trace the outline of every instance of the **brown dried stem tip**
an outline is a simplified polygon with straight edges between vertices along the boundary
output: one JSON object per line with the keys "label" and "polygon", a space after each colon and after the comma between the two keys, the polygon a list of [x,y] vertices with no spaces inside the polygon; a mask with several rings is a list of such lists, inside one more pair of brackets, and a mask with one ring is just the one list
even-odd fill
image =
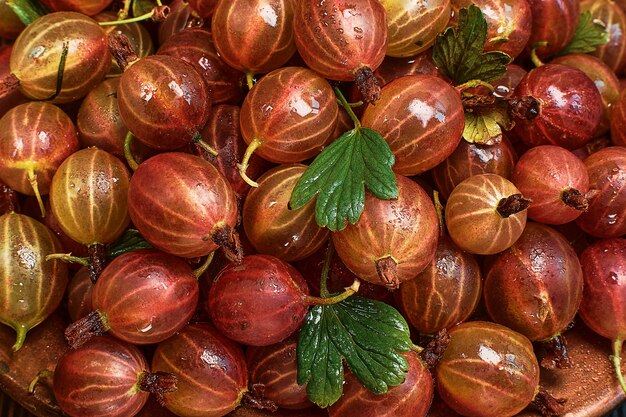
{"label": "brown dried stem tip", "polygon": [[156,6],[153,10],[151,19],[155,22],[161,22],[165,21],[168,16],[170,12],[170,7],[168,6],[163,5],[161,6]]}
{"label": "brown dried stem tip", "polygon": [[547,352],[545,357],[541,360],[541,366],[547,369],[565,369],[570,368],[572,364],[567,351],[567,344],[566,340],[563,336],[559,335],[549,340],[542,343]]}
{"label": "brown dried stem tip", "polygon": [[95,310],[84,317],[69,325],[65,331],[65,337],[71,349],[75,349],[80,347],[94,336],[100,336],[107,332],[110,328],[108,324],[108,320],[106,314],[98,310]]}
{"label": "brown dried stem tip", "polygon": [[508,112],[511,117],[524,120],[531,120],[538,116],[540,113],[541,108],[540,103],[538,100],[531,96],[525,96],[519,97],[512,98],[508,100]]}
{"label": "brown dried stem tip", "polygon": [[589,205],[589,200],[578,190],[573,188],[569,188],[561,193],[561,200],[567,205],[577,210],[585,212],[588,211]]}
{"label": "brown dried stem tip", "polygon": [[531,404],[538,409],[541,414],[545,417],[562,415],[564,411],[563,405],[568,401],[565,399],[556,399],[543,388],[539,387],[536,395]]}
{"label": "brown dried stem tip", "polygon": [[106,246],[102,244],[93,244],[88,247],[89,262],[88,267],[89,272],[91,281],[95,284],[100,275],[104,269],[107,261]]}
{"label": "brown dried stem tip", "polygon": [[261,410],[266,410],[271,412],[275,412],[278,410],[278,406],[272,401],[264,398],[265,388],[264,384],[253,384],[249,392],[244,393],[242,400],[242,404],[250,408],[253,408]]}
{"label": "brown dried stem tip", "polygon": [[147,392],[155,395],[160,405],[165,406],[164,395],[167,393],[176,391],[178,379],[175,374],[159,371],[153,373],[151,372],[144,371],[139,378],[138,386],[141,391]]}
{"label": "brown dried stem tip", "polygon": [[7,95],[11,93],[17,89],[20,83],[19,79],[15,75],[11,73],[0,81],[0,99],[4,98]]}
{"label": "brown dried stem tip", "polygon": [[130,42],[126,36],[118,32],[115,31],[108,35],[108,47],[111,54],[123,72],[131,64],[139,59]]}
{"label": "brown dried stem tip", "polygon": [[381,90],[379,82],[372,70],[368,67],[364,66],[355,71],[355,83],[363,97],[363,101],[368,103],[373,104],[381,98]]}
{"label": "brown dried stem tip", "polygon": [[376,269],[379,278],[385,285],[388,289],[393,290],[397,289],[400,283],[397,272],[397,262],[390,256],[385,257],[375,261]]}
{"label": "brown dried stem tip", "polygon": [[239,237],[237,232],[234,230],[227,224],[222,224],[214,229],[211,235],[211,238],[214,243],[222,248],[229,259],[237,263],[241,263],[243,256],[243,251]]}
{"label": "brown dried stem tip", "polygon": [[431,339],[423,350],[420,355],[422,359],[427,365],[430,370],[434,369],[437,365],[441,359],[451,340],[451,339],[446,329],[440,330],[435,337]]}
{"label": "brown dried stem tip", "polygon": [[524,198],[521,194],[514,194],[508,197],[502,198],[499,202],[497,208],[498,213],[504,218],[507,218],[513,215],[525,210],[529,207],[532,202],[532,200]]}

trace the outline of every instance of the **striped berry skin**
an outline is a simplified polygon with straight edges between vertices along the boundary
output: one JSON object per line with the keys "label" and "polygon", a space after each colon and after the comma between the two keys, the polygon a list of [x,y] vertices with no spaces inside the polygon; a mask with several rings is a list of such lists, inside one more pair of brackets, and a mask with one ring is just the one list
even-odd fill
{"label": "striped berry skin", "polygon": [[533,17],[531,14],[531,7],[528,0],[478,0],[474,2],[467,0],[452,0],[453,16],[451,20],[457,26],[458,13],[461,8],[466,8],[473,3],[480,8],[484,16],[487,21],[488,29],[485,45],[485,51],[500,51],[509,55],[513,61],[524,49],[530,37]]}
{"label": "striped berry skin", "polygon": [[382,97],[374,106],[368,106],[362,118],[362,125],[375,130],[380,133],[389,145],[396,159],[393,169],[396,173],[407,176],[416,175],[435,167],[453,153],[460,141],[464,127],[464,112],[459,93],[447,83],[438,77],[418,74],[398,78],[381,89]]}
{"label": "striped berry skin", "polygon": [[251,190],[246,199],[243,208],[243,223],[246,235],[255,248],[259,253],[272,255],[288,262],[304,259],[320,249],[331,233],[328,229],[320,227],[315,220],[315,202],[311,201],[301,209],[295,210],[290,210],[288,205],[291,194],[297,182],[306,170],[306,166],[301,164],[279,165],[266,172],[258,181],[259,187]]}
{"label": "striped berry skin", "polygon": [[472,176],[460,183],[451,194],[447,202],[445,214],[446,222],[450,236],[456,245],[470,253],[485,255],[498,253],[510,247],[521,235],[526,225],[527,215],[527,210],[520,211],[507,217],[502,216],[497,209],[501,201],[513,195],[520,194],[519,190],[511,182],[496,174],[484,174]]}
{"label": "striped berry skin", "polygon": [[365,66],[374,72],[384,59],[387,47],[387,26],[385,9],[378,0],[355,0],[351,1],[333,0],[324,1],[314,0],[301,0],[296,6],[294,25],[296,43],[299,54],[310,68],[325,78],[341,81],[353,81],[357,71]]}
{"label": "striped berry skin", "polygon": [[393,57],[412,57],[423,51],[427,50],[433,43],[437,35],[445,29],[450,19],[451,4],[450,0],[430,0],[423,2],[407,2],[403,0],[379,0],[386,10],[388,33],[388,45],[386,55]]}
{"label": "striped berry skin", "polygon": [[304,409],[314,405],[308,398],[306,391],[306,385],[298,385],[297,380],[297,337],[293,336],[281,342],[273,345],[262,347],[249,347],[246,351],[246,357],[250,378],[250,385],[259,384],[264,385],[264,398],[274,402],[278,407],[293,410]]}
{"label": "striped berry skin", "polygon": [[15,352],[22,346],[28,331],[39,324],[54,312],[61,302],[68,282],[67,266],[59,260],[44,260],[47,255],[63,251],[59,241],[46,226],[29,217],[11,212],[0,217],[0,229],[2,233],[0,240],[0,307],[0,322],[13,328],[17,333],[17,340],[13,348]]}
{"label": "striped berry skin", "polygon": [[580,257],[582,266],[585,286],[583,298],[579,312],[582,319],[594,332],[612,340],[618,339],[622,340],[626,339],[626,318],[624,305],[626,301],[626,286],[624,285],[626,277],[626,240],[621,238],[598,240],[585,249]]}
{"label": "striped berry skin", "polygon": [[598,1],[584,0],[580,2],[581,12],[588,11],[590,12],[594,21],[600,22],[606,29],[608,36],[608,42],[599,46],[591,54],[599,58],[616,74],[621,74],[626,66],[626,12],[621,8],[619,3],[611,0],[602,0]]}
{"label": "striped berry skin", "polygon": [[211,29],[216,48],[223,60],[231,67],[246,73],[267,73],[284,65],[296,51],[296,47],[294,39],[294,6],[296,2],[292,0],[220,0],[213,13],[211,24]]}
{"label": "striped berry skin", "polygon": [[482,287],[482,279],[479,265],[474,256],[460,250],[447,236],[439,239],[436,254],[429,266],[414,279],[401,284],[399,290],[394,293],[399,306],[405,317],[421,334],[435,334],[444,329],[449,328],[468,319],[474,311],[480,300]]}
{"label": "striped berry skin", "polygon": [[613,104],[611,108],[610,119],[610,134],[612,143],[617,146],[626,146],[626,90],[622,89],[617,99]]}
{"label": "striped berry skin", "polygon": [[104,270],[92,291],[92,307],[105,315],[109,328],[109,332],[118,339],[135,344],[149,344],[158,343],[168,338],[185,326],[196,310],[199,295],[198,282],[190,266],[179,258],[154,250],[139,250],[124,254],[114,259]]}
{"label": "striped berry skin", "polygon": [[528,337],[532,341],[540,341],[550,339],[564,331],[573,319],[581,302],[583,293],[583,275],[577,254],[563,235],[548,226],[537,223],[529,223],[518,241],[512,246],[494,257],[487,272],[484,285],[484,298],[487,309],[493,320]]}
{"label": "striped berry skin", "polygon": [[178,377],[178,390],[164,395],[165,406],[179,417],[219,417],[224,416],[237,407],[248,389],[248,372],[244,354],[241,347],[225,337],[209,324],[200,323],[187,326],[174,336],[158,345],[152,361],[153,371],[163,371],[172,373]]}
{"label": "striped berry skin", "polygon": [[88,16],[96,15],[105,9],[111,4],[112,0],[41,0],[42,4],[46,6],[50,10],[55,12],[64,11],[72,11],[84,14]]}
{"label": "striped berry skin", "polygon": [[549,57],[555,54],[564,48],[574,36],[579,21],[580,9],[580,0],[528,0],[531,8],[532,22],[532,28],[530,38],[527,44],[527,49],[530,50],[536,42],[547,42],[548,46],[541,46],[536,49],[537,54],[541,59]]}
{"label": "striped berry skin", "polygon": [[351,372],[346,374],[342,397],[328,409],[330,417],[378,416],[383,417],[426,417],[434,396],[434,386],[433,379],[426,365],[415,352],[403,354],[408,363],[408,370],[404,382],[398,386],[392,387],[385,394],[377,394],[366,389]]}
{"label": "striped berry skin", "polygon": [[233,230],[237,222],[237,199],[230,185],[213,165],[199,157],[178,152],[159,154],[142,163],[132,177],[128,191],[129,211],[133,223],[147,241],[160,250],[177,256],[189,258],[208,255],[220,246],[216,234],[221,229]]}
{"label": "striped berry skin", "polygon": [[442,399],[454,410],[467,416],[478,417],[512,417],[528,406],[533,399],[539,383],[539,366],[530,341],[524,336],[499,324],[477,321],[460,324],[449,331],[451,340],[435,372],[435,378],[437,390]]}
{"label": "striped berry skin", "polygon": [[309,292],[306,282],[300,273],[293,267],[277,258],[267,255],[251,255],[244,258],[240,265],[231,263],[222,270],[214,280],[209,292],[208,301],[208,310],[212,321],[219,331],[231,340],[250,346],[268,346],[279,342],[287,338],[301,326],[308,311],[308,304],[304,301]]}
{"label": "striped berry skin", "polygon": [[80,348],[68,350],[59,360],[54,373],[53,388],[55,397],[60,408],[71,417],[132,417],[138,413],[147,401],[149,394],[139,389],[140,376],[150,369],[147,361],[137,347],[117,340],[109,336],[102,336],[91,340]]}
{"label": "striped berry skin", "polygon": [[173,150],[190,143],[207,122],[212,102],[208,88],[201,74],[190,64],[178,58],[166,55],[154,55],[141,59],[127,68],[120,79],[118,90],[118,99],[119,111],[124,123],[138,140],[151,147],[162,150]]}
{"label": "striped berry skin", "polygon": [[517,118],[514,131],[527,146],[532,147],[542,145],[554,145],[563,147],[569,150],[577,149],[591,140],[601,120],[604,110],[601,96],[593,81],[583,72],[575,68],[557,64],[548,64],[532,70],[521,80],[514,93],[514,97],[523,97],[530,96],[539,101],[539,110],[538,115],[530,119]]}
{"label": "striped berry skin", "polygon": [[38,189],[39,194],[43,195],[48,194],[53,176],[63,161],[78,150],[79,146],[76,129],[71,119],[57,106],[43,102],[30,102],[15,107],[4,115],[0,121],[0,180],[18,192],[28,195],[36,195],[34,187]]}
{"label": "striped berry skin", "polygon": [[599,191],[591,200],[588,211],[576,219],[577,225],[587,233],[595,237],[604,238],[620,237],[626,233],[626,147],[615,146],[602,149],[586,158],[584,162],[589,175],[590,189]]}
{"label": "striped berry skin", "polygon": [[277,163],[291,163],[303,161],[318,154],[334,130],[338,116],[338,105],[332,88],[327,81],[308,69],[296,67],[285,67],[272,72],[261,79],[247,95],[241,109],[241,132],[247,144],[258,143],[255,153],[269,161]]}
{"label": "striped berry skin", "polygon": [[59,12],[46,15],[29,25],[15,41],[10,60],[11,73],[19,80],[22,93],[32,100],[46,100],[53,96],[56,90],[59,65],[64,45],[68,46],[62,87],[59,93],[51,102],[56,103],[64,103],[74,101],[85,96],[95,85],[103,79],[112,64],[105,33],[94,20],[82,14],[73,12]]}
{"label": "striped berry skin", "polygon": [[462,140],[454,151],[447,159],[432,170],[432,174],[438,190],[443,197],[447,199],[456,186],[464,180],[472,176],[489,173],[499,175],[505,178],[510,179],[515,165],[517,161],[517,155],[510,141],[504,136],[502,141],[493,145],[483,145],[471,143]]}
{"label": "striped berry skin", "polygon": [[93,311],[92,298],[91,299],[94,284],[91,280],[89,271],[86,267],[82,267],[71,279],[67,287],[67,307],[70,319],[75,322],[92,311]]}
{"label": "striped berry skin", "polygon": [[584,199],[584,195],[589,191],[589,177],[584,163],[570,151],[557,146],[546,145],[532,148],[523,154],[515,167],[511,180],[524,196],[533,200],[527,212],[529,218],[540,223],[551,224],[564,224],[574,220],[582,214],[585,208],[586,202],[580,201],[583,206],[577,206],[573,202],[568,203],[568,194],[574,192]]}
{"label": "striped berry skin", "polygon": [[349,225],[341,231],[333,234],[332,238],[338,255],[348,268],[360,278],[372,283],[397,288],[400,283],[412,279],[429,265],[435,255],[438,238],[438,221],[434,206],[426,192],[416,183],[408,178],[396,175],[399,193],[398,199],[388,200],[381,200],[366,191],[364,210],[358,222],[353,225]]}
{"label": "striped berry skin", "polygon": [[161,55],[167,55],[177,57],[191,64],[202,76],[206,83],[213,104],[226,103],[239,103],[242,97],[242,90],[243,74],[225,64],[215,48],[211,33],[202,29],[190,28],[176,34],[167,40],[156,52]]}
{"label": "striped berry skin", "polygon": [[130,222],[127,205],[130,176],[127,168],[119,159],[104,151],[94,148],[87,148],[74,153],[63,162],[53,177],[50,193],[51,208],[61,229],[73,240],[84,245],[113,243],[124,231]]}

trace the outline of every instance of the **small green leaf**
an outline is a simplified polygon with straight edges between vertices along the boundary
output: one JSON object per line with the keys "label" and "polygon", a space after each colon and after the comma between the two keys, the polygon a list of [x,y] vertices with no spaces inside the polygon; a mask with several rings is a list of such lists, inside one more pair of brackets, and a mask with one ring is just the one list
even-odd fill
{"label": "small green leaf", "polygon": [[153,248],[153,246],[145,240],[138,230],[132,229],[128,229],[123,235],[110,245],[107,247],[107,259],[111,260],[125,253],[141,249]]}
{"label": "small green leaf", "polygon": [[593,19],[590,11],[586,11],[580,15],[579,23],[576,29],[574,36],[567,46],[558,53],[557,56],[561,56],[571,54],[581,54],[594,52],[597,48],[599,46],[603,45],[609,41],[608,33],[605,26]]}
{"label": "small green leaf", "polygon": [[493,145],[502,141],[502,130],[509,130],[513,127],[513,123],[507,112],[506,105],[499,103],[491,106],[474,108],[470,111],[465,111],[465,126],[463,134],[463,138],[468,142],[486,145]]}
{"label": "small green leaf", "polygon": [[365,184],[376,197],[383,199],[397,198],[398,190],[395,176],[391,168],[395,162],[395,158],[385,140],[376,131],[366,128],[356,128],[343,135],[320,153],[302,176],[294,188],[290,201],[290,208],[295,209],[301,208],[317,195],[316,208],[316,220],[321,227],[325,226],[334,231],[340,230],[346,227],[346,220],[353,224],[357,222],[363,210],[365,197]]}
{"label": "small green leaf", "polygon": [[[36,0],[6,0],[6,4],[18,17],[24,25],[28,25],[44,15],[48,13],[47,9]],[[0,0],[0,5],[2,2]]]}
{"label": "small green leaf", "polygon": [[408,325],[400,313],[392,307],[384,303],[360,297],[353,296],[337,304],[312,308],[300,333],[297,351],[298,361],[298,383],[302,385],[307,384],[307,392],[309,399],[321,407],[326,407],[334,403],[341,397],[344,377],[342,360],[344,360],[351,371],[366,388],[378,394],[386,392],[390,387],[398,385],[404,381],[408,367],[406,359],[399,353],[410,350],[412,343],[410,339]]}
{"label": "small green leaf", "polygon": [[488,30],[487,22],[480,9],[472,4],[468,8],[464,8],[459,11],[458,24],[458,29],[450,27],[437,36],[433,48],[433,59],[441,71],[457,85],[476,79],[484,81],[489,81],[497,79],[504,75],[506,71],[506,66],[510,63],[511,59],[509,55],[503,52],[495,51],[484,53],[484,47]]}
{"label": "small green leaf", "polygon": [[151,0],[134,0],[132,4],[132,13],[133,17],[141,16],[146,14],[153,10],[157,5],[155,1]]}

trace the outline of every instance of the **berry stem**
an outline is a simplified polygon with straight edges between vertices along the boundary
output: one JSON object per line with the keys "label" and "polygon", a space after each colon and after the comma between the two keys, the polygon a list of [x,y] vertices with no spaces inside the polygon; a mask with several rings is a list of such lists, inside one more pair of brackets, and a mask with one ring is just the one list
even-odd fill
{"label": "berry stem", "polygon": [[212,251],[207,257],[203,264],[199,267],[193,271],[195,276],[199,279],[206,271],[212,262],[212,261],[214,257],[215,251]]}
{"label": "berry stem", "polygon": [[140,16],[135,17],[131,18],[113,21],[99,22],[99,26],[113,26],[126,24],[144,21],[150,19],[156,22],[160,22],[164,20],[168,16],[170,10],[168,6],[157,6],[151,11]]}
{"label": "berry stem", "polygon": [[35,194],[41,213],[42,217],[45,217],[46,212],[43,200],[40,193],[38,185],[37,176],[34,170],[34,164],[31,163],[27,169],[27,173],[29,180],[29,182]]}
{"label": "berry stem", "polygon": [[120,68],[124,71],[139,59],[128,38],[121,33],[112,33],[107,37],[108,49],[113,58]]}
{"label": "berry stem", "polygon": [[331,305],[336,304],[348,298],[358,292],[360,285],[360,281],[357,279],[355,279],[350,287],[346,287],[343,292],[334,296],[324,297],[325,298],[320,297],[308,296],[305,297],[305,302],[311,305]]}
{"label": "berry stem", "polygon": [[536,394],[531,403],[534,406],[538,409],[543,416],[560,416],[563,412],[563,404],[568,400],[564,399],[556,399],[550,394],[542,387],[538,385]]}
{"label": "berry stem", "polygon": [[71,253],[64,254],[62,253],[57,253],[55,254],[51,254],[46,256],[45,260],[48,261],[55,259],[59,259],[64,262],[69,263],[77,263],[88,268],[89,264],[89,258],[85,257],[80,257],[72,256]]}
{"label": "berry stem", "polygon": [[272,401],[268,399],[264,398],[265,392],[265,385],[256,383],[252,385],[251,390],[243,393],[242,397],[241,402],[244,406],[248,408],[252,408],[260,410],[267,410],[273,413],[278,410],[278,406]]}
{"label": "berry stem", "polygon": [[207,152],[213,156],[217,157],[218,156],[218,152],[205,142],[202,139],[201,133],[197,132],[192,139],[195,144],[199,147]]}
{"label": "berry stem", "polygon": [[376,266],[376,270],[379,278],[385,285],[389,289],[395,290],[399,287],[400,283],[397,273],[397,263],[392,256],[386,256],[375,261]]}
{"label": "berry stem", "polygon": [[68,326],[65,331],[65,336],[70,348],[75,349],[81,346],[90,339],[95,336],[101,336],[109,330],[110,328],[107,315],[99,310],[95,310]]}
{"label": "berry stem", "polygon": [[91,281],[95,284],[100,275],[104,269],[106,265],[107,257],[107,253],[105,245],[99,243],[95,243],[88,246],[89,262],[87,268],[89,269]]}
{"label": "berry stem", "polygon": [[363,101],[370,104],[373,104],[381,98],[381,88],[378,80],[371,69],[364,65],[355,72],[355,83],[363,97]]}
{"label": "berry stem", "polygon": [[13,74],[11,73],[1,80],[0,81],[0,99],[2,99],[14,91],[19,87],[20,82],[18,78]]}
{"label": "berry stem", "polygon": [[17,352],[23,345],[25,341],[28,329],[23,325],[18,325],[16,329],[15,327],[16,335],[16,341],[12,347],[13,352]]}
{"label": "berry stem", "polygon": [[335,251],[334,246],[332,239],[329,239],[328,247],[327,248],[323,265],[320,278],[320,296],[324,298],[331,297],[328,289],[327,281],[329,276],[330,268]]}
{"label": "berry stem", "polygon": [[522,194],[514,194],[508,197],[502,198],[499,202],[497,207],[497,211],[503,218],[507,218],[513,215],[525,210],[529,207],[532,202],[532,200],[524,198]]}
{"label": "berry stem", "polygon": [[209,237],[214,243],[223,249],[228,258],[237,263],[241,263],[243,256],[243,251],[238,234],[228,225],[221,221],[212,231]]}
{"label": "berry stem", "polygon": [[549,46],[549,42],[545,41],[540,41],[542,42],[537,42],[532,45],[531,54],[530,53],[531,59],[531,60],[536,67],[544,66],[544,62],[538,57],[537,52],[536,52],[539,47],[545,47]]}
{"label": "berry stem", "polygon": [[152,373],[153,372],[144,371],[139,376],[136,388],[137,390],[150,393],[155,395],[158,402],[164,407],[164,395],[167,393],[177,391],[177,384],[178,380],[177,376],[171,373],[159,371]]}
{"label": "berry stem", "polygon": [[451,338],[445,328],[437,333],[428,343],[421,353],[421,359],[425,362],[429,369],[433,370],[437,366],[446,350],[451,340]]}
{"label": "berry stem", "polygon": [[60,94],[62,87],[67,56],[69,51],[69,47],[67,43],[63,43],[61,55],[57,72],[57,80],[55,92],[49,97],[42,101],[52,101]]}
{"label": "berry stem", "polygon": [[616,338],[613,343],[613,354],[611,357],[612,362],[615,369],[616,375],[622,389],[626,394],[626,383],[623,376],[621,369],[621,354],[623,342],[620,338]]}
{"label": "berry stem", "polygon": [[260,147],[264,142],[255,137],[250,143],[247,148],[241,163],[237,164],[241,176],[244,181],[249,185],[253,187],[258,187],[258,183],[249,178],[246,173],[249,163],[251,157],[255,150]]}
{"label": "berry stem", "polygon": [[250,71],[248,72],[246,72],[246,79],[247,85],[250,91],[254,86],[254,73]]}
{"label": "berry stem", "polygon": [[589,201],[578,189],[571,188],[564,190],[561,194],[561,200],[567,205],[577,210],[585,212],[589,209]]}
{"label": "berry stem", "polygon": [[45,379],[49,379],[53,378],[54,374],[54,372],[47,369],[43,369],[45,370],[40,371],[30,383],[28,388],[28,392],[32,394],[35,392],[36,387],[40,382],[41,380]]}
{"label": "berry stem", "polygon": [[128,165],[134,171],[136,171],[139,165],[136,161],[132,153],[131,147],[134,137],[134,135],[129,131],[125,137],[124,146],[124,155]]}
{"label": "berry stem", "polygon": [[346,111],[354,124],[355,129],[359,129],[361,126],[360,122],[358,118],[352,109],[352,108],[341,91],[338,87],[334,87],[334,91],[339,102]]}
{"label": "berry stem", "polygon": [[557,335],[549,340],[542,342],[542,344],[548,352],[541,362],[541,366],[547,369],[565,369],[570,368],[572,364],[567,351],[567,345],[565,337],[561,335]]}

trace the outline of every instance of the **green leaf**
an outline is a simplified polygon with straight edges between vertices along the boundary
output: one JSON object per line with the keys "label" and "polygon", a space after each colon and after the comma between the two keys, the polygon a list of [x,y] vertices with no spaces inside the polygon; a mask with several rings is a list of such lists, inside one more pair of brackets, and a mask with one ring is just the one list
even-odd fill
{"label": "green leaf", "polygon": [[28,25],[44,15],[48,13],[47,9],[36,0],[6,0],[6,4],[18,17],[24,25]]}
{"label": "green leaf", "polygon": [[609,41],[608,33],[605,26],[593,19],[590,11],[586,11],[580,15],[580,19],[573,38],[565,48],[558,53],[557,56],[561,56],[571,54],[581,54],[594,52],[597,48],[599,46],[603,45]]}
{"label": "green leaf", "polygon": [[297,351],[298,361],[298,383],[302,385],[307,384],[307,395],[311,401],[322,407],[330,406],[341,397],[344,377],[343,360],[350,370],[367,389],[379,394],[386,392],[390,387],[398,385],[404,381],[408,367],[407,360],[399,353],[409,351],[412,345],[409,335],[408,325],[400,313],[392,307],[384,303],[365,298],[353,296],[336,304],[326,306],[318,305],[311,309],[300,333]]}
{"label": "green leaf", "polygon": [[504,52],[495,51],[483,53],[488,29],[487,22],[480,9],[472,4],[468,8],[464,8],[459,11],[458,28],[449,27],[437,36],[433,48],[433,59],[441,71],[457,85],[473,80],[491,81],[499,78],[505,74],[507,65],[511,62],[510,56]]}
{"label": "green leaf", "polygon": [[391,168],[395,162],[395,158],[385,140],[374,130],[360,127],[347,132],[320,153],[298,181],[292,193],[289,205],[293,209],[301,208],[317,195],[316,208],[316,220],[321,227],[325,226],[334,231],[340,230],[346,227],[346,220],[353,224],[357,222],[363,210],[365,197],[365,184],[376,197],[383,199],[397,198],[398,190],[395,176]]}
{"label": "green leaf", "polygon": [[157,5],[155,1],[149,0],[134,0],[132,4],[132,16],[135,17],[141,16],[148,13],[154,9]]}
{"label": "green leaf", "polygon": [[141,249],[153,248],[153,246],[145,240],[138,230],[132,229],[128,229],[124,234],[108,247],[107,252],[107,259],[111,260],[125,253]]}
{"label": "green leaf", "polygon": [[513,123],[507,111],[506,103],[498,103],[491,106],[474,108],[470,111],[465,111],[465,125],[463,134],[463,138],[468,142],[486,145],[493,145],[502,141],[502,130],[509,130],[513,127]]}

